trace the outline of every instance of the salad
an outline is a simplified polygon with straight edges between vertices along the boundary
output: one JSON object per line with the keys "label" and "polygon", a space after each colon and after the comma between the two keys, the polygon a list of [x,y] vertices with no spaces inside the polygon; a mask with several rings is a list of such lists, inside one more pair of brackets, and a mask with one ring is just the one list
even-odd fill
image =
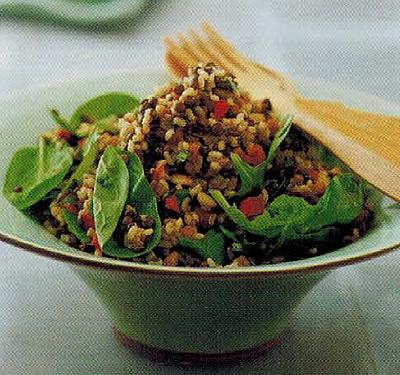
{"label": "salad", "polygon": [[276,113],[270,100],[253,101],[247,93],[242,91],[235,77],[213,64],[201,64],[190,69],[187,77],[172,82],[141,101],[133,95],[119,92],[106,93],[83,103],[68,119],[54,109],[50,113],[56,125],[53,131],[40,135],[37,146],[27,146],[16,151],[10,163],[3,190],[5,197],[17,208],[41,223],[49,231],[71,246],[90,254],[156,265],[196,267],[241,267],[297,260],[332,251],[358,239],[367,232],[374,218],[367,196],[366,186],[342,166],[322,147],[296,128],[292,116]]}

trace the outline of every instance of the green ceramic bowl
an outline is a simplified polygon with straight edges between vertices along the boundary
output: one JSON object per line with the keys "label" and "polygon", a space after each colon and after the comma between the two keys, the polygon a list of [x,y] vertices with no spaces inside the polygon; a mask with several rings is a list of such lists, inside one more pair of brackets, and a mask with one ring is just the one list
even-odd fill
{"label": "green ceramic bowl", "polygon": [[[400,246],[400,209],[388,199],[383,202],[373,229],[361,240],[337,251],[305,260],[272,265],[233,269],[199,269],[153,266],[95,257],[71,248],[54,238],[41,227],[12,206],[1,195],[0,200],[0,235],[3,240],[33,252],[69,262],[74,272],[81,277],[97,294],[108,310],[118,335],[126,343],[135,343],[136,347],[159,353],[169,354],[175,352],[185,355],[201,355],[209,360],[221,354],[248,353],[279,336],[288,324],[291,314],[302,299],[332,268],[368,259]],[[48,113],[48,107],[58,107],[65,113],[71,113],[75,107],[86,99],[103,92],[115,90],[129,91],[143,97],[168,80],[166,73],[158,71],[141,71],[115,74],[63,83],[18,93],[0,100],[1,126],[2,136],[0,142],[1,156],[0,184],[3,185],[4,174],[12,154],[18,147],[35,142],[39,133],[50,129],[53,125]],[[371,110],[399,114],[399,107],[372,96],[306,80],[299,80],[300,88],[305,94],[320,98],[343,100],[349,104]]]}

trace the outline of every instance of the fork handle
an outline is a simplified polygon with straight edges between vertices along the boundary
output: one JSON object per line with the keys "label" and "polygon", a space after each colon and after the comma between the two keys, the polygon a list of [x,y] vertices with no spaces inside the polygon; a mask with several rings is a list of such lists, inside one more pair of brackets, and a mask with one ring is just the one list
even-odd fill
{"label": "fork handle", "polygon": [[352,109],[339,103],[309,100],[298,98],[296,102],[297,111],[295,117],[295,122],[305,131],[310,134],[341,159],[351,170],[389,196],[400,202],[400,154],[399,150],[400,130],[400,118],[396,117],[373,114]]}
{"label": "fork handle", "polygon": [[351,108],[339,102],[324,101],[299,98],[295,101],[298,108],[318,119],[325,124],[345,134],[352,139],[368,148],[373,150],[399,167],[400,167],[400,154],[399,150],[400,134],[400,117],[371,113]]}

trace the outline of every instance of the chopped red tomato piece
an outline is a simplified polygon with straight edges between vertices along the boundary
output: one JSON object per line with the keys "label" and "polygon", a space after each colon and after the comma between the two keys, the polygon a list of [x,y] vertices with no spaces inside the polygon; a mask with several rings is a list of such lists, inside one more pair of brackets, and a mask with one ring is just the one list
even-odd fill
{"label": "chopped red tomato piece", "polygon": [[309,175],[313,182],[314,182],[318,179],[320,172],[319,170],[315,169],[309,169],[308,171],[307,169],[307,174]]}
{"label": "chopped red tomato piece", "polygon": [[154,170],[153,175],[153,179],[155,180],[159,180],[165,177],[166,172],[165,169],[165,164],[159,164]]}
{"label": "chopped red tomato piece", "polygon": [[229,104],[225,101],[223,100],[219,100],[214,103],[214,112],[215,118],[219,120],[225,117],[226,113],[227,113],[229,108]]}
{"label": "chopped red tomato piece", "polygon": [[81,219],[84,227],[87,231],[89,228],[93,228],[95,227],[95,223],[93,218],[89,212],[88,211],[84,211],[81,216]]}
{"label": "chopped red tomato piece", "polygon": [[87,143],[87,138],[83,138],[78,141],[78,145],[81,150],[83,150]]}
{"label": "chopped red tomato piece", "polygon": [[252,217],[257,216],[263,213],[265,209],[265,203],[264,199],[262,195],[257,196],[253,197],[248,197],[246,198],[240,203],[239,208],[245,215],[248,219]]}
{"label": "chopped red tomato piece", "polygon": [[247,153],[243,151],[240,147],[235,149],[234,152],[237,154],[245,161],[249,164],[255,166],[262,163],[262,162],[266,160],[266,155],[262,146],[255,144],[249,144],[248,148],[247,149]]}
{"label": "chopped red tomato piece", "polygon": [[244,161],[247,156],[245,152],[243,151],[241,147],[237,147],[239,148],[236,148],[232,151],[235,153],[240,156]]}
{"label": "chopped red tomato piece", "polygon": [[63,128],[60,128],[56,130],[56,137],[60,139],[63,139],[68,142],[72,139],[73,135],[73,133],[72,132],[68,130]]}
{"label": "chopped red tomato piece", "polygon": [[65,203],[64,206],[65,209],[69,212],[76,215],[77,213],[78,215],[78,210],[76,206],[70,203]]}
{"label": "chopped red tomato piece", "polygon": [[280,125],[278,121],[279,120],[277,120],[273,118],[269,118],[267,121],[268,126],[272,134],[274,134],[280,129]]}
{"label": "chopped red tomato piece", "polygon": [[189,147],[189,151],[193,154],[197,154],[199,152],[200,148],[200,143],[196,142],[191,142],[193,143],[190,143]]}
{"label": "chopped red tomato piece", "polygon": [[266,155],[262,146],[260,145],[254,144],[252,143],[248,145],[247,152],[249,160],[248,163],[253,165],[255,166],[262,163],[262,162],[266,160]]}
{"label": "chopped red tomato piece", "polygon": [[165,200],[165,207],[178,213],[180,213],[180,208],[178,200],[176,196],[168,196]]}
{"label": "chopped red tomato piece", "polygon": [[96,249],[102,250],[101,249],[101,247],[99,242],[98,237],[96,232],[94,232],[92,239],[92,244],[95,248]]}

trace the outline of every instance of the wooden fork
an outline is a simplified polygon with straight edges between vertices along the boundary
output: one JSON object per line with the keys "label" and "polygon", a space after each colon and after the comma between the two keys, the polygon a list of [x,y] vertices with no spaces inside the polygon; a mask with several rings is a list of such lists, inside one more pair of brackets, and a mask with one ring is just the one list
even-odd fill
{"label": "wooden fork", "polygon": [[192,30],[189,31],[189,38],[179,33],[177,42],[167,36],[165,42],[167,47],[166,56],[167,65],[173,74],[180,77],[186,75],[188,67],[193,66],[200,62],[206,63],[213,62],[236,76],[241,87],[249,92],[254,99],[263,99],[267,97],[271,100],[274,109],[280,113],[293,113],[297,125],[324,145],[358,175],[395,200],[400,201],[400,117],[369,113],[348,107],[338,102],[311,100],[303,98],[297,89],[296,84],[284,75],[250,60],[238,51],[227,41],[208,23],[203,23],[202,28],[206,36],[202,36]]}

